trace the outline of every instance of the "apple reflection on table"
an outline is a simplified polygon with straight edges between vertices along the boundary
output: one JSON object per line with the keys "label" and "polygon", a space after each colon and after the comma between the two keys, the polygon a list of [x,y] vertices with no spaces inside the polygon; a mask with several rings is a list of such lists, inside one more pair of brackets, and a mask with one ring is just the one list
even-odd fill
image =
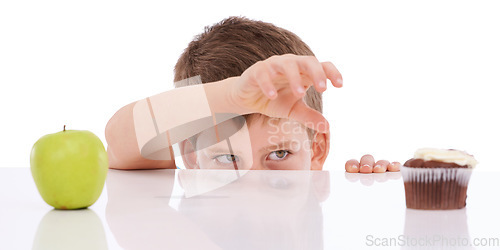
{"label": "apple reflection on table", "polygon": [[91,209],[68,210],[59,210],[53,209],[46,213],[40,222],[33,241],[33,245],[32,249],[49,249],[53,250],[64,249],[74,249],[89,250],[87,249],[103,250],[108,249],[107,241],[103,225],[98,215]]}

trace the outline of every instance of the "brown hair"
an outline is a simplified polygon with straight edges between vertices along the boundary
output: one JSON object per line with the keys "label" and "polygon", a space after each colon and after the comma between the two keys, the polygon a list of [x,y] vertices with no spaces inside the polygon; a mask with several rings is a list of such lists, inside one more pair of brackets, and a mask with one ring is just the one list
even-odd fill
{"label": "brown hair", "polygon": [[[175,88],[189,85],[191,81],[180,81],[184,79],[200,75],[202,83],[219,81],[230,77],[239,76],[248,68],[257,62],[264,60],[274,55],[293,54],[315,56],[310,48],[294,33],[266,22],[251,20],[244,17],[229,17],[214,25],[205,27],[204,32],[198,35],[191,41],[178,60],[174,69],[174,81],[182,84],[176,84]],[[322,95],[311,86],[307,91],[304,100],[306,104],[317,111],[322,112]],[[309,138],[313,137],[314,131],[308,129]],[[258,114],[245,115],[246,120],[251,117]]]}

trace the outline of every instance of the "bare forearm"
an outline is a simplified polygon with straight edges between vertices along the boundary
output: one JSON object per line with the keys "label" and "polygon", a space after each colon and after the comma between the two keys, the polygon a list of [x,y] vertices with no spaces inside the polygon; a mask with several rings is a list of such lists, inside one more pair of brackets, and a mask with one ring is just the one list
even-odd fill
{"label": "bare forearm", "polygon": [[171,159],[173,156],[163,149],[167,147],[180,142],[201,132],[229,119],[242,115],[246,111],[233,103],[230,97],[231,86],[238,80],[238,76],[220,81],[210,83],[194,85],[178,88],[149,97],[139,101],[133,106],[133,118],[135,127],[135,131],[138,147],[143,157],[150,159],[163,160]]}
{"label": "bare forearm", "polygon": [[[175,164],[171,145],[187,138],[213,125],[212,116],[217,113],[227,113],[237,115],[247,112],[239,108],[228,97],[229,86],[239,77],[233,77],[221,81],[179,88],[175,89],[126,105],[115,113],[106,126],[106,139],[108,143],[108,154],[110,162],[110,168],[123,169],[168,168],[175,168]],[[158,137],[170,138],[164,146],[154,146],[152,150],[145,150],[140,154],[144,146]],[[170,147],[162,156],[158,159],[158,152],[168,145]],[[161,136],[162,133],[169,136]]]}
{"label": "bare forearm", "polygon": [[231,98],[231,86],[237,83],[240,77],[232,77],[216,82],[212,83],[204,84],[204,90],[206,94],[207,98],[212,114],[217,113],[230,113],[239,115],[243,115],[251,113],[252,111],[248,109],[243,108],[241,105]]}
{"label": "bare forearm", "polygon": [[141,156],[137,141],[133,117],[133,109],[135,102],[123,107],[114,114],[107,124],[105,134],[108,145],[109,167],[115,169],[146,169],[169,168],[175,168],[175,164],[174,160],[166,160],[160,161],[147,159]]}

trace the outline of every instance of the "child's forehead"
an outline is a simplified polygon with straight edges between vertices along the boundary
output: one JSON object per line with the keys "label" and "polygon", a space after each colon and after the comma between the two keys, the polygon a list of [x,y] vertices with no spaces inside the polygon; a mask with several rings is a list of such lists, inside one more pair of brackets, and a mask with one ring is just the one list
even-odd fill
{"label": "child's forehead", "polygon": [[240,143],[251,144],[250,137],[255,144],[262,140],[268,142],[276,143],[273,140],[283,140],[287,139],[294,140],[300,139],[307,135],[307,129],[301,124],[295,121],[284,118],[272,118],[264,115],[256,114],[252,114],[244,119],[241,116],[240,119],[231,119],[221,123],[216,126],[209,128],[198,134],[196,140],[196,144],[198,150],[215,144],[230,138],[236,142]]}
{"label": "child's forehead", "polygon": [[284,118],[273,118],[263,115],[258,115],[258,116],[247,119],[247,124],[250,131],[273,134],[280,134],[297,135],[301,135],[307,132],[307,128],[300,123],[296,121]]}
{"label": "child's forehead", "polygon": [[270,117],[260,114],[253,114],[246,119],[247,123],[249,127],[256,125],[262,127],[267,127],[265,126],[274,127],[279,126],[277,127],[291,126],[295,127],[296,126],[301,126],[303,125],[298,122],[285,118],[280,118]]}

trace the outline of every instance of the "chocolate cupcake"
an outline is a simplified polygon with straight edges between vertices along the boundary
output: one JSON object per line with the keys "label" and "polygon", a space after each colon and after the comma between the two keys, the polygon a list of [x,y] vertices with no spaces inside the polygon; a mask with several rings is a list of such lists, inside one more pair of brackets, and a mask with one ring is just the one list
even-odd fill
{"label": "chocolate cupcake", "polygon": [[405,191],[407,208],[433,210],[458,209],[465,207],[466,203],[467,191],[468,183],[473,169],[477,163],[473,156],[463,151],[455,150],[448,150],[428,148],[423,148],[416,151],[414,157],[405,162],[401,168],[401,172],[403,176]]}

